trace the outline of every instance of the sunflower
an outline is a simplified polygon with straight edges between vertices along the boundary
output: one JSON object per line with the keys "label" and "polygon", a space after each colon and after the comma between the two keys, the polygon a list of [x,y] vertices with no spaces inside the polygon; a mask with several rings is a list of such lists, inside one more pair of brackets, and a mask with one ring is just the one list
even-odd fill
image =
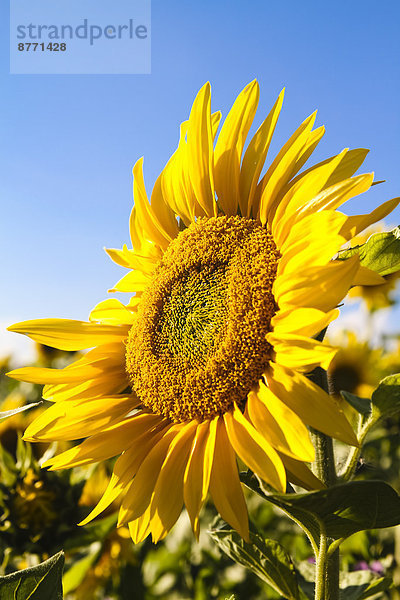
{"label": "sunflower", "polygon": [[359,340],[353,332],[343,331],[341,335],[334,339],[335,343],[340,347],[328,370],[328,376],[329,376],[333,394],[340,396],[340,391],[346,391],[357,395],[363,398],[370,398],[373,392],[378,385],[382,375],[379,371],[379,368],[382,364],[382,350],[377,348],[371,348],[368,342]]}
{"label": "sunflower", "polygon": [[353,176],[368,151],[360,149],[344,151],[298,174],[325,132],[323,126],[313,129],[316,113],[307,118],[289,138],[262,177],[262,171],[283,100],[283,92],[244,150],[245,141],[257,108],[260,87],[254,80],[239,94],[225,120],[214,145],[221,114],[211,112],[210,84],[205,84],[195,98],[188,120],[181,124],[179,146],[156,181],[148,202],[140,159],[134,166],[134,205],[130,218],[131,246],[106,251],[115,262],[130,270],[111,291],[131,293],[127,306],[113,298],[96,305],[87,322],[58,319],[27,321],[9,328],[52,347],[74,351],[91,348],[84,356],[63,370],[23,368],[12,372],[11,377],[45,384],[43,396],[54,404],[29,426],[24,437],[28,440],[86,440],[44,463],[53,470],[88,464],[118,456],[107,490],[85,522],[101,513],[115,499],[120,498],[119,524],[128,524],[133,541],[138,543],[151,533],[154,543],[163,538],[174,525],[185,503],[196,537],[199,533],[199,513],[209,492],[220,515],[248,540],[247,509],[238,473],[237,457],[271,487],[284,493],[288,480],[309,489],[322,486],[306,465],[315,458],[307,426],[350,444],[357,444],[353,430],[335,401],[305,375],[317,367],[327,369],[337,349],[314,338],[338,315],[337,306],[353,284],[379,284],[382,278],[360,266],[357,255],[345,261],[331,261],[342,245],[372,223],[386,216],[400,201],[390,200],[369,214],[350,217],[336,210],[342,203],[372,186],[373,174]]}

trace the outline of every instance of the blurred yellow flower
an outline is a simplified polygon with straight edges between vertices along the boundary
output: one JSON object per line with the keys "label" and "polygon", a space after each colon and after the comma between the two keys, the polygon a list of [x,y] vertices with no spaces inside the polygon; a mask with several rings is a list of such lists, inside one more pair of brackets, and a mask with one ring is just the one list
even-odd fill
{"label": "blurred yellow flower", "polygon": [[375,349],[371,348],[368,342],[358,340],[356,335],[352,332],[345,331],[338,338],[334,338],[334,343],[340,347],[328,370],[328,374],[331,382],[333,393],[339,395],[341,391],[347,391],[363,398],[370,398],[372,393],[377,386],[381,377],[377,367],[380,363],[382,359],[382,349]]}

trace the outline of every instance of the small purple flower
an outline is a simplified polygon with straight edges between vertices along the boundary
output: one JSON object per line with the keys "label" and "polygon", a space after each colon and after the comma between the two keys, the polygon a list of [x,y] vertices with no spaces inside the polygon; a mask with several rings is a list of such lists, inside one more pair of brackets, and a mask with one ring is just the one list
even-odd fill
{"label": "small purple flower", "polygon": [[364,560],[359,562],[354,565],[354,570],[367,570],[371,571],[380,575],[384,575],[384,569],[380,561],[375,560],[370,563],[368,563]]}

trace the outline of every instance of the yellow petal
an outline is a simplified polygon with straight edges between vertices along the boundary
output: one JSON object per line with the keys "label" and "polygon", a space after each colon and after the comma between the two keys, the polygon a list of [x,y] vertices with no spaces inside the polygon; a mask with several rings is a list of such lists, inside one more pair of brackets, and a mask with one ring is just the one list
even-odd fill
{"label": "yellow petal", "polygon": [[271,219],[275,208],[275,201],[281,188],[286,184],[293,175],[294,166],[299,155],[307,140],[315,120],[316,113],[314,113],[303,122],[280,151],[260,183],[261,196],[260,205],[260,218],[263,225],[266,221]]}
{"label": "yellow petal", "polygon": [[[325,128],[322,126],[310,132],[308,137],[295,162],[292,171],[292,177],[298,172],[311,155],[322,138],[325,132]],[[276,202],[278,206],[280,201],[290,188],[297,180],[298,178],[290,179],[281,188],[278,192]],[[260,197],[262,193],[263,179],[257,187],[253,202],[254,203],[252,214],[256,214],[260,203]]]}
{"label": "yellow petal", "polygon": [[216,216],[216,206],[214,194],[213,151],[213,136],[211,120],[211,97],[210,84],[206,83],[200,90],[197,95],[193,104],[189,119],[187,135],[187,160],[188,170],[195,197],[205,212],[207,216]]}
{"label": "yellow petal", "polygon": [[239,205],[242,215],[249,217],[256,214],[257,210],[253,210],[253,203],[259,178],[263,167],[282,106],[284,94],[284,89],[283,89],[269,114],[252,138],[244,155],[240,175],[239,187],[240,191]]}
{"label": "yellow petal", "polygon": [[[84,520],[79,523],[82,527],[91,521],[112,504],[123,491],[131,481],[137,470],[139,463],[137,459],[137,455],[142,453],[143,442],[139,444],[136,443],[125,451],[117,460],[114,466],[112,475],[106,490],[95,507]],[[145,434],[139,438],[140,442],[147,435]]]}
{"label": "yellow petal", "polygon": [[314,460],[315,455],[314,448],[310,440],[309,434],[306,427],[297,415],[276,396],[261,381],[258,389],[248,394],[247,407],[250,418],[259,433],[268,438],[268,440],[276,450],[299,460],[310,462]]}
{"label": "yellow petal", "polygon": [[80,525],[85,525],[96,517],[108,507],[121,493],[125,491],[135,475],[141,464],[151,449],[158,441],[162,437],[164,428],[162,423],[157,427],[145,432],[135,439],[135,443],[133,444],[116,460],[111,478],[108,486],[102,497],[96,506]]}
{"label": "yellow petal", "polygon": [[387,201],[379,206],[370,213],[369,214],[353,216],[349,217],[348,220],[343,227],[340,233],[344,236],[346,240],[349,240],[374,223],[382,219],[395,209],[400,202],[400,197]]}
{"label": "yellow petal", "polygon": [[110,298],[99,303],[94,307],[89,316],[89,320],[92,322],[99,322],[105,324],[117,325],[122,324],[131,324],[136,320],[136,315],[118,300],[114,298]]}
{"label": "yellow petal", "polygon": [[[324,186],[326,188],[334,185],[353,176],[364,161],[369,151],[363,148],[359,148],[350,150],[343,155],[341,160],[332,173]],[[321,162],[317,163],[294,178],[289,184],[290,188],[294,185],[301,179],[309,175],[313,171],[331,162],[336,157],[331,157]]]}
{"label": "yellow petal", "polygon": [[384,277],[373,271],[361,265],[360,265],[359,269],[353,281],[353,286],[372,286],[384,284],[386,281]]}
{"label": "yellow petal", "polygon": [[327,181],[348,150],[346,149],[338,155],[332,158],[330,161],[300,177],[295,184],[291,185],[277,207],[272,223],[272,231],[274,238],[278,243],[285,238],[285,233],[296,221],[302,208],[324,188]]}
{"label": "yellow petal", "polygon": [[[43,390],[43,397],[48,400],[57,401],[66,400],[79,397],[84,398],[92,398],[117,393],[125,389],[129,383],[124,365],[125,347],[123,343],[110,343],[99,346],[88,352],[81,358],[62,370],[51,370],[51,378],[55,383],[46,385]],[[76,373],[79,377],[75,378]],[[50,377],[46,375],[46,379]]]}
{"label": "yellow petal", "polygon": [[137,544],[141,542],[149,535],[150,531],[150,505],[143,514],[135,520],[128,523],[129,530],[133,543]]}
{"label": "yellow petal", "polygon": [[155,252],[149,255],[144,255],[145,249],[143,245],[139,251],[143,253],[139,255],[138,251],[129,250],[125,244],[121,250],[112,248],[109,249],[105,248],[106,252],[115,263],[126,268],[137,269],[145,273],[149,274],[153,273],[158,261],[158,257]]}
{"label": "yellow petal", "polygon": [[356,437],[351,426],[336,401],[308,378],[295,371],[271,362],[270,368],[266,374],[268,386],[275,395],[298,415],[304,423],[330,436],[352,445],[358,445]]}
{"label": "yellow petal", "polygon": [[239,204],[239,182],[241,157],[245,141],[257,108],[259,96],[259,86],[255,79],[246,86],[238,96],[228,114],[222,127],[216,144],[214,156],[215,168],[215,185],[219,204],[226,215],[235,215]]}
{"label": "yellow petal", "polygon": [[[102,512],[111,504],[116,500],[123,490],[122,480],[113,473],[106,489],[102,497],[94,509],[90,512],[88,516],[79,523],[78,524],[79,526],[83,526],[87,524],[91,521]],[[124,456],[123,454],[118,460]],[[127,483],[125,481],[125,486]]]}
{"label": "yellow petal", "polygon": [[138,413],[106,428],[103,432],[90,437],[80,444],[46,461],[42,466],[53,469],[70,468],[95,463],[116,456],[131,446],[140,435],[158,425],[164,421],[157,415],[153,415],[145,413]]}
{"label": "yellow petal", "polygon": [[62,384],[66,383],[75,384],[84,382],[101,376],[106,372],[115,369],[119,370],[124,361],[125,347],[123,343],[111,343],[109,344],[104,344],[88,352],[80,359],[69,365],[63,369],[28,367],[14,370],[6,374],[11,378],[32,383],[45,384]]}
{"label": "yellow petal", "polygon": [[266,339],[273,347],[276,356],[275,361],[280,365],[291,368],[308,372],[319,366],[325,369],[327,369],[336,354],[338,349],[309,337],[292,334],[281,333],[278,335],[274,332],[267,334]]}
{"label": "yellow petal", "polygon": [[292,333],[307,336],[314,336],[323,330],[330,323],[339,316],[339,310],[336,309],[326,312],[313,308],[292,308],[285,311],[279,310],[271,320],[272,329],[278,336],[280,332],[287,333]]}
{"label": "yellow petal", "polygon": [[152,279],[150,274],[143,272],[139,270],[135,270],[129,272],[121,278],[109,292],[127,292],[131,293],[142,292],[147,288]]}
{"label": "yellow petal", "polygon": [[216,432],[218,417],[209,421],[205,421],[198,425],[195,437],[188,461],[184,476],[184,500],[191,522],[193,530],[198,540],[199,537],[199,520],[198,516],[207,496],[209,485],[214,454]]}
{"label": "yellow petal", "polygon": [[[306,141],[297,158],[295,164],[293,168],[292,177],[297,173],[298,173],[303,166],[314,151],[317,146],[325,133],[325,126],[320,126],[313,130],[311,130]],[[291,185],[291,181],[287,185]]]}
{"label": "yellow petal", "polygon": [[83,402],[57,402],[42,413],[29,425],[25,432],[24,437],[25,441],[54,441],[66,441],[80,439],[100,432],[117,420],[122,418],[139,405],[139,401],[134,395],[126,396],[121,395],[90,399]]}
{"label": "yellow petal", "polygon": [[274,282],[273,291],[276,300],[281,310],[302,307],[312,307],[324,311],[329,311],[338,305],[346,295],[351,286],[359,267],[359,256],[354,256],[347,260],[332,262],[327,265],[301,269],[301,273],[297,276],[293,273],[280,275]]}
{"label": "yellow petal", "polygon": [[80,350],[93,347],[97,345],[118,341],[127,337],[129,330],[129,325],[117,326],[98,324],[66,319],[39,319],[21,322],[8,327],[9,331],[23,334],[38,342],[58,349],[71,351]]}
{"label": "yellow petal", "polygon": [[242,538],[249,542],[249,534],[247,508],[238,474],[238,470],[235,455],[227,435],[223,418],[218,419],[214,455],[210,481],[210,491],[216,508],[223,519],[239,532]]}
{"label": "yellow petal", "polygon": [[281,458],[284,464],[287,474],[288,480],[296,485],[300,486],[307,490],[314,490],[323,489],[325,486],[312,472],[303,462],[294,459],[281,453]]}
{"label": "yellow petal", "polygon": [[170,240],[174,239],[179,233],[178,223],[174,212],[168,202],[169,198],[163,195],[161,182],[162,176],[160,175],[157,179],[154,185],[151,196],[151,208],[158,223],[162,224],[163,231]]}
{"label": "yellow petal", "polygon": [[306,264],[308,268],[317,265],[325,265],[338,251],[346,240],[339,233],[347,219],[347,215],[327,210],[322,212],[308,215],[285,232],[281,239],[274,238],[282,255],[278,267],[278,276],[282,273],[298,273]]}
{"label": "yellow petal", "polygon": [[133,171],[134,180],[133,187],[134,199],[136,210],[134,214],[139,225],[147,235],[149,239],[164,249],[166,248],[174,236],[166,228],[163,223],[159,221],[149,203],[145,187],[143,175],[143,158],[141,158],[134,164]]}
{"label": "yellow petal", "polygon": [[188,125],[188,121],[181,124],[180,133],[180,141],[177,149],[168,162],[161,175],[161,181],[162,193],[176,213],[188,227],[195,219],[195,208],[196,200],[188,172],[187,161],[187,148],[186,137]]}
{"label": "yellow petal", "polygon": [[285,471],[281,461],[277,453],[267,441],[243,415],[235,403],[234,411],[223,414],[229,440],[238,455],[248,467],[252,470],[262,479],[271,485],[276,489],[284,492],[286,488],[286,482]]}
{"label": "yellow petal", "polygon": [[307,203],[301,210],[302,215],[310,214],[320,210],[329,209],[336,209],[350,199],[360,194],[365,192],[371,187],[373,180],[373,173],[368,173],[347,179],[324,189]]}
{"label": "yellow petal", "polygon": [[183,504],[183,480],[189,454],[197,425],[197,421],[192,421],[183,426],[171,443],[161,469],[154,489],[154,493],[152,497],[150,510],[151,520],[151,530],[153,542],[156,543],[168,533],[175,523],[181,512]]}
{"label": "yellow petal", "polygon": [[129,221],[130,239],[131,237],[132,246],[136,251],[140,250],[142,246],[144,241],[143,232],[139,225],[137,213],[137,208],[135,204],[132,208]]}
{"label": "yellow petal", "polygon": [[56,402],[75,400],[85,400],[96,397],[117,394],[126,389],[129,385],[129,381],[123,363],[116,368],[109,368],[94,378],[76,383],[72,383],[52,385],[46,385],[43,389],[42,395],[44,399]]}
{"label": "yellow petal", "polygon": [[369,151],[368,149],[362,148],[357,148],[349,151],[343,158],[342,160],[330,177],[326,184],[326,187],[329,187],[339,182],[348,178],[352,177],[356,171],[357,171],[364,161]]}
{"label": "yellow petal", "polygon": [[101,368],[93,365],[89,365],[73,369],[58,369],[46,368],[28,367],[17,369],[7,373],[7,376],[14,379],[31,383],[45,384],[75,383],[94,378],[102,373]]}
{"label": "yellow petal", "polygon": [[150,503],[156,482],[170,445],[176,436],[182,428],[182,423],[168,427],[162,437],[154,446],[143,461],[138,470],[137,474],[128,488],[124,497],[120,508],[118,525],[124,524],[137,518],[144,513]]}

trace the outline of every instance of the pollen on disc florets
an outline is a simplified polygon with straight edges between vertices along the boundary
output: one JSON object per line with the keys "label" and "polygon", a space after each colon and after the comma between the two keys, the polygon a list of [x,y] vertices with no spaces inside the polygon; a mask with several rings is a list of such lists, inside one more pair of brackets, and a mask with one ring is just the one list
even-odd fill
{"label": "pollen on disc florets", "polygon": [[153,411],[174,421],[201,420],[225,413],[236,402],[243,407],[248,393],[260,378],[271,356],[271,347],[265,338],[270,328],[270,322],[277,309],[272,291],[280,254],[268,229],[251,219],[221,216],[200,219],[181,232],[169,246],[155,272],[151,283],[143,294],[135,323],[130,330],[126,353],[126,367],[132,386],[144,405]]}

